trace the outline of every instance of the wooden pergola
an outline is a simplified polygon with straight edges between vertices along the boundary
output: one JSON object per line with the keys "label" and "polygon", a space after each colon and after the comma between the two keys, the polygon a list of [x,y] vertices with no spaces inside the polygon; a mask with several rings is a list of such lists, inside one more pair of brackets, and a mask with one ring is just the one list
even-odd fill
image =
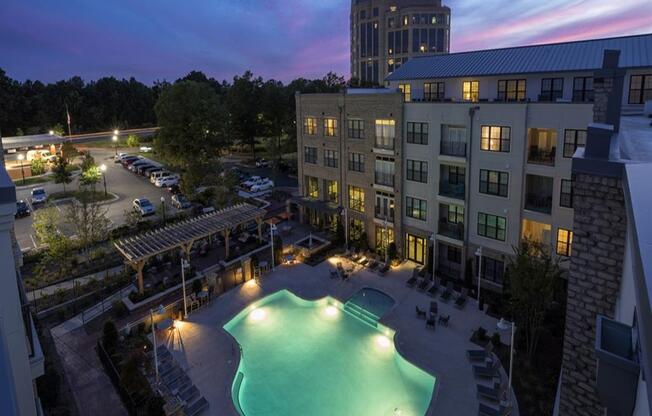
{"label": "wooden pergola", "polygon": [[135,269],[138,279],[138,288],[140,293],[144,292],[143,275],[143,269],[148,259],[159,254],[178,248],[182,249],[188,260],[192,246],[197,241],[219,233],[223,234],[225,241],[225,256],[229,257],[229,235],[234,228],[255,220],[258,227],[258,239],[262,243],[262,224],[266,211],[250,204],[242,203],[227,208],[179,222],[168,226],[133,237],[124,238],[114,243],[115,247],[125,258],[125,262]]}

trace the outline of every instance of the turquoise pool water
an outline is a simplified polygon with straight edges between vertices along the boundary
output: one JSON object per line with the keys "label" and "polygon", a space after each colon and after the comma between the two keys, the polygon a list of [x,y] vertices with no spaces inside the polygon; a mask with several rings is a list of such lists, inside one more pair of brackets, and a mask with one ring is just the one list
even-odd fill
{"label": "turquoise pool water", "polygon": [[403,359],[394,348],[392,331],[380,325],[375,328],[343,311],[341,304],[332,298],[325,298],[314,302],[302,300],[288,291],[281,291],[267,297],[245,309],[223,327],[241,344],[242,352],[239,374],[234,383],[233,396],[234,402],[244,416],[290,416],[294,415],[335,416],[406,416],[423,415],[428,408],[435,384],[435,378]]}
{"label": "turquoise pool water", "polygon": [[365,309],[379,319],[395,304],[394,300],[386,294],[378,290],[371,288],[362,288],[346,302],[348,303],[352,303]]}

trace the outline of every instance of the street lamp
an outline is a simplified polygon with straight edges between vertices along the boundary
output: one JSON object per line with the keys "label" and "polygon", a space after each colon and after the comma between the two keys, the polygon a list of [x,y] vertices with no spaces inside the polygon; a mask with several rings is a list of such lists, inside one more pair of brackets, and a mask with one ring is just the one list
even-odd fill
{"label": "street lamp", "polygon": [[496,328],[502,331],[506,331],[511,329],[510,354],[510,359],[508,381],[508,402],[511,403],[512,374],[513,370],[514,341],[514,337],[516,329],[516,326],[514,322],[508,322],[502,317],[498,323],[497,322]]}
{"label": "street lamp", "polygon": [[49,135],[52,136],[54,135],[54,131],[53,130],[49,130]]}
{"label": "street lamp", "polygon": [[[151,328],[152,330],[153,340],[154,358],[155,364],[156,384],[159,385],[159,373],[158,362],[157,351],[156,332],[156,328],[154,322],[154,311],[150,309]],[[161,305],[156,309],[156,314],[159,315],[165,314],[165,308]]]}
{"label": "street lamp", "polygon": [[389,249],[388,251],[389,246],[389,242],[388,223],[387,216],[386,214],[383,222],[385,233],[384,243],[385,247],[385,265],[389,264],[388,263],[388,259]]}
{"label": "street lamp", "polygon": [[478,283],[477,294],[478,308],[482,311],[482,307],[480,301],[481,282],[482,264],[482,247],[480,247],[476,250],[475,254],[478,258],[478,275],[477,273]]}
{"label": "street lamp", "polygon": [[160,199],[162,206],[163,222],[165,225],[166,219],[166,214],[165,197],[163,196],[162,195]]}
{"label": "street lamp", "polygon": [[107,189],[106,178],[106,174],[107,166],[104,164],[103,163],[100,167],[101,172],[102,172],[104,186],[104,190],[105,198],[107,195]]}
{"label": "street lamp", "polygon": [[272,270],[273,272],[275,268],[275,264],[274,239],[274,233],[277,229],[276,225],[272,224],[270,224],[270,231],[271,251],[272,254],[271,258]]}
{"label": "street lamp", "polygon": [[348,252],[349,244],[349,231],[348,226],[349,228],[348,213],[347,208],[343,208],[344,218],[345,223],[344,227],[345,231],[345,248]]}
{"label": "street lamp", "polygon": [[117,136],[119,135],[119,131],[118,129],[114,129],[113,132],[114,135]]}
{"label": "street lamp", "polygon": [[117,134],[115,134],[112,136],[112,140],[114,144],[115,152],[116,157],[117,155],[118,138]]}
{"label": "street lamp", "polygon": [[25,179],[24,170],[23,161],[25,157],[23,154],[18,154],[18,156],[17,157],[20,162],[22,177],[22,184],[25,185]]}
{"label": "street lamp", "polygon": [[184,316],[184,320],[185,320],[188,314],[187,309],[186,288],[185,275],[185,269],[190,267],[190,263],[185,259],[183,255],[181,257],[181,268],[182,282],[183,294]]}

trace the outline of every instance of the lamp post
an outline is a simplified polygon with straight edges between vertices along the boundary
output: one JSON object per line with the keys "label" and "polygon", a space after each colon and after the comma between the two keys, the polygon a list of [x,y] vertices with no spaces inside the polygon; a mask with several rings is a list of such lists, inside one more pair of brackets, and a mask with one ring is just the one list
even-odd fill
{"label": "lamp post", "polygon": [[53,130],[49,130],[49,135],[52,136],[54,135],[54,131]]}
{"label": "lamp post", "polygon": [[166,214],[165,197],[163,196],[162,195],[160,199],[162,206],[163,222],[165,225],[166,219]]}
{"label": "lamp post", "polygon": [[482,311],[482,307],[480,303],[481,280],[482,266],[482,247],[480,247],[476,250],[475,255],[478,256],[478,260],[478,275],[477,273],[478,283],[477,294],[478,308]]}
{"label": "lamp post", "polygon": [[22,184],[25,185],[25,179],[24,170],[23,161],[25,157],[23,154],[18,154],[18,156],[17,157],[20,162],[22,178]]}
{"label": "lamp post", "polygon": [[433,245],[432,254],[432,277],[433,283],[435,280],[435,266],[436,246],[436,234],[437,233],[433,232],[430,237],[430,242],[431,240]]}
{"label": "lamp post", "polygon": [[508,379],[508,402],[511,403],[511,395],[512,381],[513,365],[514,343],[514,337],[516,329],[516,326],[514,322],[508,322],[502,317],[495,327],[499,330],[504,331],[511,329],[510,354],[510,359]]}
{"label": "lamp post", "polygon": [[386,214],[383,222],[385,233],[385,260],[385,265],[389,264],[388,263],[388,257],[389,251],[388,253],[389,244],[388,223],[387,216]]}
{"label": "lamp post", "polygon": [[344,229],[345,227],[345,248],[348,252],[349,244],[349,232],[348,228],[349,226],[348,217],[348,213],[347,208],[343,208],[344,214],[344,218],[345,224]]}
{"label": "lamp post", "polygon": [[106,178],[106,174],[107,166],[104,164],[103,163],[100,167],[101,172],[102,172],[104,188],[104,192],[105,198],[107,195],[107,189]]}
{"label": "lamp post", "polygon": [[[156,328],[154,322],[154,311],[150,309],[151,328],[152,330],[153,340],[154,358],[155,364],[156,384],[159,385],[159,373],[158,362],[157,351],[156,332]],[[165,313],[165,309],[161,304],[156,312],[160,315]]]}
{"label": "lamp post", "polygon": [[185,259],[183,255],[181,257],[181,269],[183,294],[184,316],[184,321],[188,315],[187,310],[186,287],[185,276],[185,269],[189,267],[190,266],[189,262]]}
{"label": "lamp post", "polygon": [[274,233],[277,229],[276,225],[272,224],[270,224],[270,233],[271,251],[272,255],[271,257],[272,271],[276,270],[275,269],[275,262],[274,241]]}
{"label": "lamp post", "polygon": [[118,137],[117,134],[115,134],[112,136],[112,140],[114,144],[115,153],[116,157],[117,155]]}

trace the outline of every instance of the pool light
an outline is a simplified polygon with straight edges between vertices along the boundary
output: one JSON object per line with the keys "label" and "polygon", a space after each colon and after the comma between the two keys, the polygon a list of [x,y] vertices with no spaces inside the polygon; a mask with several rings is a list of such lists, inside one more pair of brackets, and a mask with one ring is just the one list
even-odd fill
{"label": "pool light", "polygon": [[251,319],[255,321],[260,321],[266,318],[267,314],[266,314],[265,310],[256,308],[250,314]]}
{"label": "pool light", "polygon": [[325,308],[325,314],[330,317],[334,317],[338,315],[338,310],[335,306],[331,305],[330,305]]}
{"label": "pool light", "polygon": [[391,343],[390,339],[386,336],[382,335],[379,335],[375,337],[376,344],[380,347],[384,349],[391,347]]}

